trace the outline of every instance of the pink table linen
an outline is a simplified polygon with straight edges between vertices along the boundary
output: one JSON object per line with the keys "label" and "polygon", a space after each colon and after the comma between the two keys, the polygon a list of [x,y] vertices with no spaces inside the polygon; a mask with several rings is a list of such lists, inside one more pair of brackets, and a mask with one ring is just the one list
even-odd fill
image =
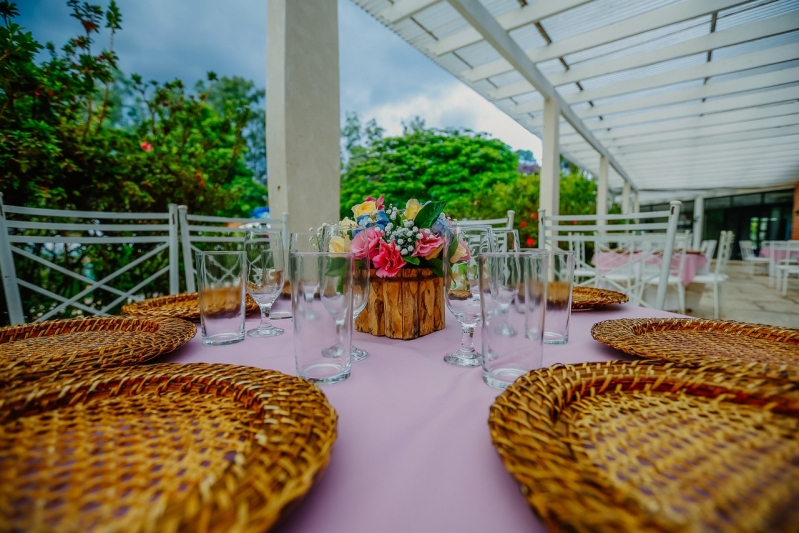
{"label": "pink table linen", "polygon": [[[774,262],[778,263],[783,260],[788,256],[788,250],[782,249],[778,249],[773,251],[774,258]],[[765,244],[760,250],[758,255],[762,258],[771,258],[771,247]],[[799,250],[791,250],[790,253],[791,257],[799,259]]]}
{"label": "pink table linen", "polygon": [[[611,252],[598,252],[593,255],[592,262],[600,271],[604,273],[627,264],[631,260],[628,255]],[[707,263],[707,258],[699,253],[690,253],[686,255],[682,278],[684,286],[688,286],[700,271]],[[672,258],[672,269],[676,271],[679,267],[680,256],[676,256]],[[654,257],[650,261],[660,263],[659,259]],[[619,268],[618,272],[623,272],[623,268]]]}
{"label": "pink table linen", "polygon": [[[489,407],[500,392],[483,384],[480,368],[457,368],[443,363],[442,356],[460,345],[460,326],[448,312],[446,329],[413,341],[402,341],[356,333],[353,341],[371,354],[365,361],[354,363],[351,377],[343,383],[321,388],[339,414],[338,436],[328,468],[315,487],[275,531],[282,533],[345,532],[349,533],[398,532],[514,532],[547,531],[527,506],[514,479],[508,474],[491,443],[487,423]],[[242,344],[215,347],[203,346],[199,334],[183,348],[152,362],[206,362],[256,366],[295,375],[291,319],[274,322],[287,331],[280,337],[265,339],[246,338]],[[570,339],[567,345],[545,346],[544,365],[631,358],[591,339],[590,328],[595,323],[607,319],[642,317],[666,317],[674,314],[624,305],[601,311],[574,312],[572,316]],[[258,324],[253,318],[247,322],[248,330]]]}

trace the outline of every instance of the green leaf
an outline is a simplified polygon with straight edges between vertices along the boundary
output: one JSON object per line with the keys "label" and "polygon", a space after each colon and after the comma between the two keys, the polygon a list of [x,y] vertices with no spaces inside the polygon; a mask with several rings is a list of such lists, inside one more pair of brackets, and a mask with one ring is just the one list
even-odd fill
{"label": "green leaf", "polygon": [[408,256],[403,256],[403,260],[408,263],[419,266],[418,265],[420,264],[420,260],[418,257]]}
{"label": "green leaf", "polygon": [[332,257],[327,262],[327,269],[324,275],[334,277],[343,275],[348,262],[344,258],[336,257]]}
{"label": "green leaf", "polygon": [[456,236],[458,235],[453,235],[449,246],[447,252],[447,259],[448,259],[452,258],[456,251],[458,246],[459,240],[460,239]]}
{"label": "green leaf", "polygon": [[414,221],[414,225],[420,228],[430,228],[442,212],[447,202],[439,201],[431,201],[421,208]]}
{"label": "green leaf", "polygon": [[438,258],[433,258],[435,259],[430,259],[426,260],[426,266],[432,270],[434,274],[439,277],[443,277],[443,263],[442,259]]}

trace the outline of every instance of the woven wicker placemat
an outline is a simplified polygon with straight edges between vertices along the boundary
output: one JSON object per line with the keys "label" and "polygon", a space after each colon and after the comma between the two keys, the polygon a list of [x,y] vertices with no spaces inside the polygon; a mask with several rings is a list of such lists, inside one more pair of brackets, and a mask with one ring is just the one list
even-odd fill
{"label": "woven wicker placemat", "polygon": [[63,532],[110,531],[262,532],[269,528],[293,502],[304,496],[328,462],[336,434],[337,415],[318,388],[299,379],[274,371],[230,365],[192,364],[158,364],[90,372],[55,382],[38,382],[0,397],[0,527],[4,531],[59,531]]}
{"label": "woven wicker placemat", "polygon": [[522,376],[497,398],[490,410],[488,422],[493,443],[508,470],[520,484],[525,499],[552,531],[630,532],[703,531],[734,532],[799,531],[799,390],[794,383],[715,369],[681,367],[668,363],[644,361],[616,362],[549,367]]}
{"label": "woven wicker placemat", "polygon": [[572,310],[579,310],[594,309],[610,305],[624,303],[628,301],[628,296],[620,292],[605,289],[577,286],[573,287],[572,302]]}
{"label": "woven wicker placemat", "polygon": [[629,354],[647,358],[667,360],[693,365],[715,361],[719,363],[740,362],[770,367],[772,372],[788,369],[799,373],[799,330],[730,321],[698,319],[649,318],[645,319],[622,319],[600,322],[594,325],[591,332],[594,339]]}
{"label": "woven wicker placemat", "polygon": [[137,364],[174,350],[189,341],[196,333],[195,325],[183,320],[167,318],[97,317],[50,321],[0,328],[0,388],[13,382],[35,379],[69,368],[97,368]]}
{"label": "woven wicker placemat", "polygon": [[[123,313],[131,316],[180,318],[186,320],[199,321],[200,317],[199,300],[198,292],[175,295],[170,295],[148,299],[122,306]],[[259,311],[258,304],[247,294],[245,306],[247,314]]]}

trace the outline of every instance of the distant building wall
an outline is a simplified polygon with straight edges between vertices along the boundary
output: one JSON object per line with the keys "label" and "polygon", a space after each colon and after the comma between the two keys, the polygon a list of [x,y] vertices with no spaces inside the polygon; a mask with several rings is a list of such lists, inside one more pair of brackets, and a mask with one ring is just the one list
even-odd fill
{"label": "distant building wall", "polygon": [[792,225],[791,240],[799,240],[799,182],[797,182],[794,192],[793,211]]}

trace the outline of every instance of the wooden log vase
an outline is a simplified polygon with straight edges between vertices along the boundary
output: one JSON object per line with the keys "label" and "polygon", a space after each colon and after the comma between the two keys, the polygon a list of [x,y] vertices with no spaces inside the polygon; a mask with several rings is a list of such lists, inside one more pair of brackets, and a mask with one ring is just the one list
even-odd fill
{"label": "wooden log vase", "polygon": [[358,317],[355,323],[356,330],[378,336],[385,336],[396,339],[414,339],[445,328],[445,307],[443,289],[443,278],[435,276],[429,268],[406,268],[393,278],[381,278],[376,276],[376,271],[372,268],[370,282],[370,292],[367,306]]}

